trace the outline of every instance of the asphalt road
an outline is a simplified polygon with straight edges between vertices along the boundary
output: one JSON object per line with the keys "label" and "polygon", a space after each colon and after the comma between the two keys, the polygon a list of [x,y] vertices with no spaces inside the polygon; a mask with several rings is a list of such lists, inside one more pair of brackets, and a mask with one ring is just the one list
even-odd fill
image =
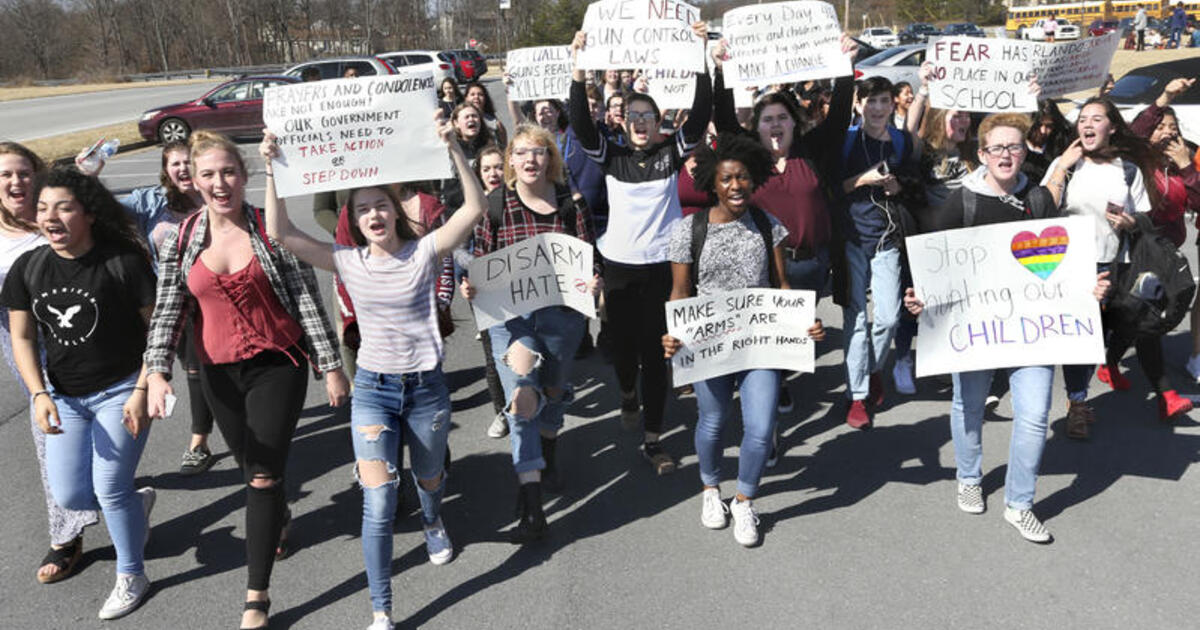
{"label": "asphalt road", "polygon": [[23,141],[89,129],[138,119],[143,112],[152,108],[197,98],[223,81],[218,80],[208,83],[122,89],[73,95],[48,97],[4,102],[0,103],[0,138]]}
{"label": "asphalt road", "polygon": [[[922,379],[916,396],[890,395],[872,430],[856,431],[844,426],[840,309],[823,300],[818,310],[831,334],[818,348],[817,373],[791,378],[797,410],[781,417],[781,463],[765,475],[759,500],[764,544],[747,550],[734,543],[731,530],[711,531],[699,525],[699,483],[692,439],[696,415],[694,397],[670,400],[665,446],[682,459],[679,472],[657,478],[636,451],[638,436],[621,431],[612,369],[596,355],[578,363],[573,380],[578,389],[558,451],[567,490],[547,503],[552,535],[544,543],[519,549],[505,542],[501,532],[512,524],[516,488],[507,441],[484,437],[493,412],[482,379],[482,356],[467,309],[456,299],[457,332],[447,341],[445,367],[453,388],[452,470],[443,514],[458,553],[452,564],[435,568],[425,557],[415,494],[407,481],[395,538],[395,617],[401,628],[941,628],[1194,628],[1198,610],[1194,593],[1199,549],[1192,530],[1200,518],[1200,476],[1192,467],[1200,458],[1200,425],[1188,417],[1172,427],[1157,423],[1145,380],[1129,358],[1133,391],[1113,394],[1093,380],[1093,402],[1100,418],[1088,443],[1070,442],[1062,437],[1065,396],[1058,386],[1035,508],[1057,539],[1048,547],[1026,543],[1003,519],[1003,483],[1011,414],[1007,397],[984,427],[986,515],[970,516],[957,510],[946,379]],[[189,479],[175,473],[188,435],[186,390],[174,418],[154,424],[137,482],[159,489],[146,568],[155,588],[141,609],[123,620],[101,623],[95,615],[112,585],[114,555],[102,523],[87,532],[83,572],[56,586],[38,586],[33,575],[46,546],[45,517],[25,406],[5,374],[0,435],[0,477],[7,480],[0,538],[0,628],[232,628],[238,623],[243,584],[243,485],[218,436],[213,441],[222,458],[211,472]],[[288,475],[295,553],[275,567],[272,628],[362,628],[371,618],[359,539],[361,500],[352,478],[352,450],[345,412],[331,413],[314,381],[294,443]],[[157,154],[120,155],[104,173],[114,185],[153,182]],[[1180,331],[1166,342],[1172,380],[1194,394],[1181,369],[1190,338]],[[735,419],[726,431],[726,480],[735,472],[739,430]],[[307,203],[293,200],[290,214],[303,228],[317,234]],[[262,200],[260,176],[249,183],[251,201]]]}

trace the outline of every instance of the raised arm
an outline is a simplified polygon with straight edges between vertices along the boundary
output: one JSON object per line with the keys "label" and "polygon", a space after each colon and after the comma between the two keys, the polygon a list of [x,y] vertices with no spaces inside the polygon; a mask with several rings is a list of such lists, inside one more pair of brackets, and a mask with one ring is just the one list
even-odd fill
{"label": "raised arm", "polygon": [[569,95],[568,114],[569,123],[584,150],[590,154],[600,150],[602,142],[601,137],[591,116],[588,104],[585,82],[585,71],[579,68],[577,60],[578,51],[586,46],[586,33],[578,30],[571,45],[571,50],[573,67],[572,82]]}
{"label": "raised arm", "polygon": [[[707,70],[696,75],[696,87],[690,114],[680,130],[683,138],[689,146],[702,141],[713,113],[713,86],[711,78]],[[703,42],[707,41],[707,22],[699,21],[692,24],[693,33]]]}
{"label": "raised arm", "polygon": [[285,202],[277,196],[273,175],[272,159],[279,155],[276,137],[270,130],[264,130],[264,137],[259,147],[259,152],[263,156],[266,167],[266,185],[264,209],[266,218],[266,227],[268,235],[277,241],[303,261],[313,266],[332,272],[336,271],[334,260],[332,243],[322,242],[301,231],[291,221],[288,215]]}
{"label": "raised arm", "polygon": [[457,211],[453,213],[443,226],[434,231],[435,244],[437,253],[442,256],[450,254],[470,237],[474,227],[480,220],[486,208],[486,200],[481,183],[477,177],[473,176],[473,172],[461,147],[455,139],[453,125],[447,121],[439,121],[438,126],[439,135],[447,145],[452,160],[460,176],[464,198],[464,203]]}

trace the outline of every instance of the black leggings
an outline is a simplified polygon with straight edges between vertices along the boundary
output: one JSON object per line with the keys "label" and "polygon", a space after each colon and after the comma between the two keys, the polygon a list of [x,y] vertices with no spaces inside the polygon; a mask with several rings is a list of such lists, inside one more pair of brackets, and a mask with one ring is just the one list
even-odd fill
{"label": "black leggings", "polygon": [[[296,365],[285,353],[268,351],[238,363],[201,366],[201,381],[204,392],[211,404],[216,423],[241,470],[248,485],[246,504],[246,548],[248,572],[247,588],[251,590],[267,590],[286,509],[285,489],[283,481],[291,440],[306,398],[308,375],[305,364]],[[274,480],[269,488],[257,488],[249,483],[256,478]],[[289,353],[303,361],[303,355],[294,347]]]}
{"label": "black leggings", "polygon": [[191,433],[195,435],[210,435],[213,429],[213,416],[201,383],[200,372],[201,363],[196,349],[193,342],[193,332],[190,319],[184,325],[177,349],[177,353],[185,370],[187,383],[191,415]]}
{"label": "black leggings", "polygon": [[1106,361],[1109,366],[1117,366],[1131,345],[1135,347],[1138,361],[1145,375],[1157,394],[1171,389],[1165,377],[1165,364],[1161,337],[1145,337],[1136,339],[1122,334],[1114,330],[1109,338],[1106,354]]}
{"label": "black leggings", "polygon": [[485,374],[487,386],[495,414],[499,414],[504,410],[507,401],[496,367],[490,335],[487,329],[479,330],[480,339],[485,357]]}
{"label": "black leggings", "polygon": [[621,391],[623,409],[635,409],[637,404],[639,372],[640,368],[641,401],[646,433],[661,433],[663,429],[667,391],[667,366],[662,345],[662,337],[666,332],[665,305],[669,298],[672,284],[670,262],[645,265],[625,265],[607,261],[604,270],[605,300],[614,366]]}

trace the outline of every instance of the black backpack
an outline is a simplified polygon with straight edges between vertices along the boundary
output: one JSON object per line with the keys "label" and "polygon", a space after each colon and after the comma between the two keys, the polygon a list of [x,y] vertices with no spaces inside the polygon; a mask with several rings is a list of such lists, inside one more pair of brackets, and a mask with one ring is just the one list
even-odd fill
{"label": "black backpack", "polygon": [[[699,270],[700,257],[707,235],[710,209],[706,209],[694,214],[692,220],[691,258],[692,262],[690,271],[693,295],[698,294]],[[770,220],[764,211],[754,205],[749,210],[750,216],[763,239],[765,247],[770,286],[775,289],[781,285],[776,273],[773,253],[774,249],[772,227]]]}
{"label": "black backpack", "polygon": [[1158,232],[1147,214],[1135,214],[1136,227],[1123,238],[1128,247],[1131,264],[1118,266],[1113,282],[1112,296],[1106,308],[1113,328],[1136,338],[1159,337],[1173,330],[1188,313],[1196,290],[1196,285],[1186,258],[1169,239]]}

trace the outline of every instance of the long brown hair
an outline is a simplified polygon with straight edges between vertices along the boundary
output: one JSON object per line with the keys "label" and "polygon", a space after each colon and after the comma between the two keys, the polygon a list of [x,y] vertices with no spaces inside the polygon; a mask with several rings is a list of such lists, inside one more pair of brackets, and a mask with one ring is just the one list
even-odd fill
{"label": "long brown hair", "polygon": [[1149,197],[1152,207],[1158,207],[1161,196],[1155,183],[1155,168],[1160,159],[1147,140],[1134,134],[1112,101],[1105,97],[1091,97],[1080,106],[1080,115],[1087,106],[1095,104],[1102,106],[1112,130],[1106,146],[1090,151],[1085,151],[1083,156],[1099,162],[1110,162],[1117,158],[1131,162],[1137,166],[1142,175],[1144,187]]}
{"label": "long brown hair", "polygon": [[161,154],[161,166],[159,180],[164,190],[168,209],[174,212],[188,213],[198,209],[192,198],[177,188],[167,172],[168,158],[171,153],[180,152],[190,155],[190,148],[185,141],[175,140],[164,145]]}
{"label": "long brown hair", "polygon": [[391,202],[397,215],[395,226],[397,236],[401,239],[411,241],[419,238],[411,223],[404,211],[400,200],[392,186],[382,185],[378,186],[367,186],[350,189],[346,204],[346,210],[349,214],[349,229],[352,240],[357,246],[362,247],[368,245],[365,236],[358,227],[357,218],[355,214],[355,198],[359,192],[372,189],[382,191]]}
{"label": "long brown hair", "polygon": [[[0,155],[16,155],[23,158],[30,163],[33,174],[34,181],[30,184],[28,194],[35,203],[37,196],[35,192],[36,180],[46,171],[46,166],[43,160],[36,154],[25,146],[15,142],[5,141],[0,143]],[[18,228],[25,231],[34,232],[38,231],[36,224],[16,216],[0,203],[0,223]]]}

